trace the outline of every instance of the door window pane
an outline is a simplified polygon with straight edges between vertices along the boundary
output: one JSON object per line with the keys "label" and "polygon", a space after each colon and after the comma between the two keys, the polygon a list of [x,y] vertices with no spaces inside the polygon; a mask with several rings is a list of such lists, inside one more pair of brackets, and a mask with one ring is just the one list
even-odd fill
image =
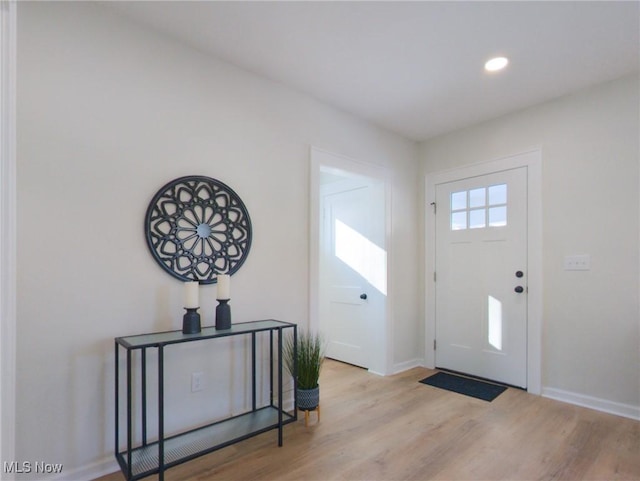
{"label": "door window pane", "polygon": [[451,211],[459,210],[467,208],[467,191],[463,191],[459,192],[451,193]]}
{"label": "door window pane", "polygon": [[500,206],[498,207],[489,207],[489,226],[494,227],[507,226],[507,206]]}
{"label": "door window pane", "polygon": [[477,189],[473,189],[469,191],[469,203],[471,208],[478,207],[482,207],[486,205],[486,188],[479,188]]}
{"label": "door window pane", "polygon": [[483,228],[486,226],[485,213],[485,209],[475,209],[469,211],[469,228],[473,229],[478,228]]}
{"label": "door window pane", "polygon": [[501,185],[496,185],[488,187],[489,195],[489,205],[507,204],[507,184],[499,184]]}
{"label": "door window pane", "polygon": [[466,210],[464,211],[451,213],[451,230],[463,230],[467,228],[467,214]]}

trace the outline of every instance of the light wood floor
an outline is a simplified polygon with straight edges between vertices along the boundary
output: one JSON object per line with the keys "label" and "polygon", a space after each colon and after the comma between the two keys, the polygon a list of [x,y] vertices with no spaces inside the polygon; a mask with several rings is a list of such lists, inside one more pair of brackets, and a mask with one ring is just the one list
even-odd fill
{"label": "light wood floor", "polygon": [[[328,360],[323,367],[321,382],[322,420],[316,426],[314,413],[309,428],[304,427],[304,416],[299,416],[299,422],[285,426],[283,447],[277,448],[277,431],[272,431],[168,470],[164,478],[171,481],[266,480],[555,480],[640,480],[640,422],[606,414],[532,395],[518,389],[509,389],[490,403],[420,384],[419,380],[434,372],[420,367],[391,377],[380,377],[358,368]],[[124,478],[119,472],[103,477],[99,481],[120,481]]]}

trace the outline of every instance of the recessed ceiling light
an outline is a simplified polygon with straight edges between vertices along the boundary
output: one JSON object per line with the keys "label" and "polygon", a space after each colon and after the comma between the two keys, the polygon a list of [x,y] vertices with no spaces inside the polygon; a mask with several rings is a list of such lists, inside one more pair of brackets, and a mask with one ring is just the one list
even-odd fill
{"label": "recessed ceiling light", "polygon": [[489,60],[485,63],[485,70],[490,71],[488,72],[493,72],[501,70],[506,67],[509,61],[506,57],[496,57]]}

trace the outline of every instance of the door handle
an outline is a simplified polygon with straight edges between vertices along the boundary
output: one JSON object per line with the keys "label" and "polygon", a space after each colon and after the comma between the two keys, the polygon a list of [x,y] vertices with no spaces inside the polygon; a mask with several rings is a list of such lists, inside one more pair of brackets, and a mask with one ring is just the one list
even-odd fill
{"label": "door handle", "polygon": [[524,292],[524,288],[521,286],[516,286],[514,290],[516,293],[520,293]]}
{"label": "door handle", "polygon": [[361,298],[359,299],[365,300],[367,299],[367,295],[368,294],[364,293],[359,296]]}

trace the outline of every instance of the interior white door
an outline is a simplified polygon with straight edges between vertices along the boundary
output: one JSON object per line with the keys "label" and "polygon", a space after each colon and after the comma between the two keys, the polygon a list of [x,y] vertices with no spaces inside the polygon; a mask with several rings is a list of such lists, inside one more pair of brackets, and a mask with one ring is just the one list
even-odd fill
{"label": "interior white door", "polygon": [[322,199],[322,214],[320,268],[320,291],[319,306],[320,326],[327,339],[327,357],[369,369],[371,338],[372,327],[384,320],[384,297],[386,293],[386,254],[379,244],[380,236],[376,225],[385,226],[376,220],[372,212],[375,205],[375,188],[362,184],[358,186],[323,194]]}
{"label": "interior white door", "polygon": [[436,366],[526,388],[527,374],[527,169],[523,167],[436,185],[436,359]]}

